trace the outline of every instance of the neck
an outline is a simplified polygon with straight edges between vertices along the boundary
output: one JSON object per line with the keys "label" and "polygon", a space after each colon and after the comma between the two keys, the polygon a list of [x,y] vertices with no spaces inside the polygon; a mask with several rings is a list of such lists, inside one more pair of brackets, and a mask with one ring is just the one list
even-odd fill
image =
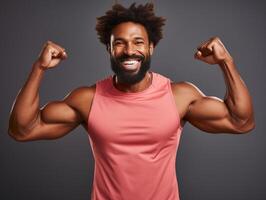
{"label": "neck", "polygon": [[140,92],[146,89],[151,85],[152,81],[152,75],[149,71],[147,72],[146,72],[145,76],[140,82],[133,84],[127,84],[119,82],[116,75],[115,74],[113,82],[115,87],[119,90],[125,92]]}

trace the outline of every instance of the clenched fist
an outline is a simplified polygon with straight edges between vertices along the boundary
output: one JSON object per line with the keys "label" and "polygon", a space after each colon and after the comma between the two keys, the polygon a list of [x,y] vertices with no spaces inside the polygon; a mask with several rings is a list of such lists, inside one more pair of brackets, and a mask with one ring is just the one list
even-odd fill
{"label": "clenched fist", "polygon": [[234,59],[230,56],[230,55],[221,41],[218,37],[214,37],[203,43],[197,48],[198,50],[195,54],[194,56],[195,58],[200,60],[209,64],[218,64],[224,61],[230,61]]}
{"label": "clenched fist", "polygon": [[44,69],[47,69],[52,68],[56,66],[60,63],[60,61],[67,58],[67,53],[66,55],[65,49],[51,41],[47,41],[43,46],[43,47],[36,62],[41,67]]}

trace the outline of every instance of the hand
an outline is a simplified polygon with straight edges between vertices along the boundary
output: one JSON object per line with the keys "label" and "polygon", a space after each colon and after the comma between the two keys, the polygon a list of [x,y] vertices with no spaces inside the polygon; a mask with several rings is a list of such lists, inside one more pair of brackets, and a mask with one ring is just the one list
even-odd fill
{"label": "hand", "polygon": [[52,68],[56,66],[60,63],[60,61],[67,58],[67,53],[66,55],[65,49],[58,45],[50,41],[47,41],[44,45],[42,49],[36,62],[38,66],[39,66],[44,69],[47,69]]}
{"label": "hand", "polygon": [[194,56],[195,58],[200,60],[209,64],[219,64],[224,61],[230,61],[234,59],[230,56],[230,55],[221,41],[218,37],[214,37],[203,43],[197,48],[198,50],[195,54]]}

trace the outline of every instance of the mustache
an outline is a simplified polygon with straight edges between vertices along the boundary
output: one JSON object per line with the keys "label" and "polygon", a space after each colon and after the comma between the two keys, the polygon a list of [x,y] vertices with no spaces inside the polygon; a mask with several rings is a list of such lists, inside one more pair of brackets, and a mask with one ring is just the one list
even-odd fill
{"label": "mustache", "polygon": [[120,56],[115,59],[118,60],[120,62],[122,62],[128,59],[140,59],[142,61],[146,58],[142,55],[133,55],[129,56],[129,55],[124,54]]}

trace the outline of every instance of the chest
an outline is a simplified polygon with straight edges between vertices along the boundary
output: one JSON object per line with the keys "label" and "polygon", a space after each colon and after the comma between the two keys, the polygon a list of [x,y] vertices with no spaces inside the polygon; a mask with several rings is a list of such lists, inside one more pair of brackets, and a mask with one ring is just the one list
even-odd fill
{"label": "chest", "polygon": [[165,95],[156,100],[134,101],[129,101],[116,99],[102,98],[96,98],[91,108],[88,120],[88,130],[91,137],[96,143],[114,143],[118,144],[129,143],[156,143],[166,141],[170,137],[174,137],[179,127],[179,118],[177,114],[175,105],[168,95]]}

